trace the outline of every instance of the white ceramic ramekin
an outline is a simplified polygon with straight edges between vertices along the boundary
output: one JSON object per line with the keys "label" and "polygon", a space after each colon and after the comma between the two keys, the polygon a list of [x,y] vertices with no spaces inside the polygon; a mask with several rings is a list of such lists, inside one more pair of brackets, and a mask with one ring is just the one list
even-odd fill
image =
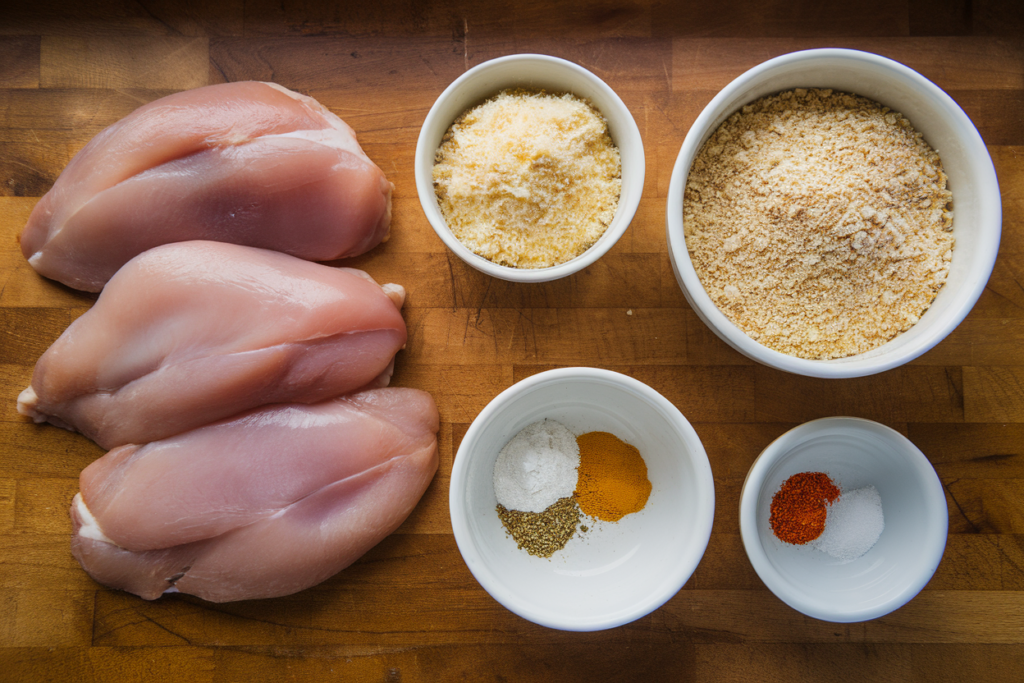
{"label": "white ceramic ramekin", "polygon": [[[1002,218],[1000,192],[993,164],[982,139],[969,118],[950,96],[919,73],[895,61],[871,53],[842,49],[819,49],[793,53],[774,58],[742,74],[716,95],[700,114],[684,140],[671,176],[666,217],[669,256],[677,280],[693,310],[719,337],[741,353],[768,366],[797,374],[826,378],[857,377],[881,372],[909,362],[938,344],[965,318],[979,297],[992,271],[1000,240]],[[870,98],[905,115],[941,157],[953,197],[955,246],[947,282],[916,325],[882,346],[862,354],[827,361],[809,360],[780,353],[756,342],[736,326],[712,302],[694,270],[685,241],[683,222],[683,198],[689,169],[700,148],[726,118],[741,107],[764,96],[795,88],[829,88]]]}
{"label": "white ceramic ramekin", "polygon": [[[475,419],[463,439],[455,458],[450,486],[450,512],[455,539],[469,569],[485,590],[507,609],[528,620],[557,630],[590,631],[611,628],[633,621],[657,609],[678,592],[694,572],[709,542],[714,513],[714,483],[708,458],[698,436],[677,408],[652,388],[626,375],[595,368],[566,368],[544,372],[521,381],[498,395]],[[525,426],[545,418],[557,420],[577,434],[603,430],[638,448],[645,461],[653,488],[645,508],[616,522],[583,522],[591,527],[549,558],[531,556],[508,537],[497,514],[493,478],[494,463],[505,444]]]}
{"label": "white ceramic ramekin", "polygon": [[[645,170],[645,156],[639,130],[627,107],[613,90],[597,76],[577,64],[551,56],[535,54],[520,54],[498,58],[481,64],[467,71],[444,90],[430,110],[421,128],[415,155],[415,172],[417,192],[427,219],[444,244],[467,264],[480,271],[501,279],[516,282],[544,282],[566,277],[591,265],[609,250],[626,231],[637,209],[643,189]],[[432,178],[435,155],[444,135],[455,119],[465,111],[503,90],[517,87],[554,92],[568,92],[590,101],[606,118],[612,140],[619,149],[621,160],[621,194],[614,218],[602,237],[584,253],[569,261],[552,267],[533,269],[516,268],[500,265],[474,253],[462,244],[448,228],[438,205]]]}
{"label": "white ceramic ramekin", "polygon": [[[837,417],[814,420],[790,430],[766,447],[749,471],[741,492],[740,529],[747,555],[763,583],[786,604],[809,616],[831,622],[859,622],[883,616],[907,603],[930,581],[943,555],[948,532],[948,512],[942,484],[927,458],[905,436],[883,425],[859,418]],[[881,496],[885,528],[873,548],[853,562],[842,562],[812,547],[786,544],[775,537],[769,522],[771,500],[788,477],[801,472],[825,472],[846,492],[873,485]]]}

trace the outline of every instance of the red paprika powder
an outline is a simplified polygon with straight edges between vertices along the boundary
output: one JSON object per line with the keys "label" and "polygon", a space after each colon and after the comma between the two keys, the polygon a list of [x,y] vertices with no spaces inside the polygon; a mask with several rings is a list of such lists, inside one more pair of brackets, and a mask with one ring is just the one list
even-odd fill
{"label": "red paprika powder", "polygon": [[787,543],[801,545],[813,540],[820,536],[824,529],[828,506],[840,496],[840,490],[824,472],[804,472],[792,476],[784,482],[779,491],[774,495],[770,508],[770,524],[777,538]]}

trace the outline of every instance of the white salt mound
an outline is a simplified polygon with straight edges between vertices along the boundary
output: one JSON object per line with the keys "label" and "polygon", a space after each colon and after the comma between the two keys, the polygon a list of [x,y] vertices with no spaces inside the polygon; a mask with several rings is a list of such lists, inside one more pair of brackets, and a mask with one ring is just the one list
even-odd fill
{"label": "white salt mound", "polygon": [[884,519],[880,495],[874,486],[867,487],[844,493],[832,504],[828,508],[824,531],[818,538],[810,542],[810,545],[845,563],[854,561],[869,551],[876,543],[884,528]]}
{"label": "white salt mound", "polygon": [[574,494],[578,478],[579,450],[575,435],[563,425],[555,420],[546,419],[527,426],[512,438],[500,452],[494,467],[493,480],[497,502],[507,509],[525,512],[542,512],[560,499]]}

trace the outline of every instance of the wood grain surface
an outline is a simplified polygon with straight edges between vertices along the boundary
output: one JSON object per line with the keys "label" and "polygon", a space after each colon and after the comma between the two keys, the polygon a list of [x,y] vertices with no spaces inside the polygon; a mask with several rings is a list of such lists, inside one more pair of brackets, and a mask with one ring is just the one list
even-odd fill
{"label": "wood grain surface", "polygon": [[[840,3],[822,0],[617,0],[540,1],[398,0],[322,3],[311,0],[16,1],[0,10],[0,652],[0,681],[249,681],[253,680],[480,681],[1024,681],[1024,9],[1016,0],[866,0]],[[21,255],[16,240],[34,204],[88,139],[144,103],[183,88],[246,79],[270,80],[315,97],[354,127],[364,148],[395,184],[393,238],[350,264],[408,288],[409,345],[398,357],[394,384],[430,390],[441,410],[441,470],[409,521],[356,564],[319,586],[287,598],[216,605],[178,595],[151,602],[95,585],[70,555],[68,507],[81,470],[103,452],[82,436],[26,422],[14,408],[40,354],[96,299],[37,276]],[[689,126],[717,91],[749,67],[792,50],[830,46],[864,49],[902,61],[942,86],[973,119],[993,155],[1003,200],[1003,236],[995,271],[971,315],[938,347],[903,368],[861,379],[830,381],[787,375],[756,364],[728,348],[692,313],[674,280],[666,251],[664,212],[671,168]],[[661,609],[629,625],[598,633],[565,633],[536,626],[504,610],[477,584],[462,560],[451,533],[447,495],[454,454],[473,417],[502,389],[541,370],[573,364],[615,369],[644,381],[668,397],[690,419],[710,454],[717,495],[715,525],[706,555],[688,584]],[[412,161],[419,128],[436,95],[470,66],[516,51],[548,53],[578,62],[604,78],[628,104],[641,130],[647,156],[646,183],[638,215],[614,250],[582,273],[558,282],[528,286],[503,283],[471,270],[446,250],[427,224],[416,197]],[[950,533],[944,558],[929,585],[905,607],[872,622],[842,625],[813,620],[787,607],[762,585],[743,552],[738,525],[739,492],[747,469],[769,441],[801,422],[835,414],[875,419],[907,435],[931,459],[946,489]]]}

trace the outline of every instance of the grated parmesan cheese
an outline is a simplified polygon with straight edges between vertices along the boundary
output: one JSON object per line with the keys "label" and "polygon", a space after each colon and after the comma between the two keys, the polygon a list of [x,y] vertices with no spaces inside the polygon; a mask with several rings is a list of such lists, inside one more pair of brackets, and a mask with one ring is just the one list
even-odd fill
{"label": "grated parmesan cheese", "polygon": [[440,209],[454,235],[471,251],[501,265],[522,268],[551,267],[577,257],[597,241],[613,220],[621,190],[621,165],[619,153],[609,135],[605,118],[587,102],[570,94],[554,94],[506,90],[460,116],[449,129],[435,155],[433,178]]}

